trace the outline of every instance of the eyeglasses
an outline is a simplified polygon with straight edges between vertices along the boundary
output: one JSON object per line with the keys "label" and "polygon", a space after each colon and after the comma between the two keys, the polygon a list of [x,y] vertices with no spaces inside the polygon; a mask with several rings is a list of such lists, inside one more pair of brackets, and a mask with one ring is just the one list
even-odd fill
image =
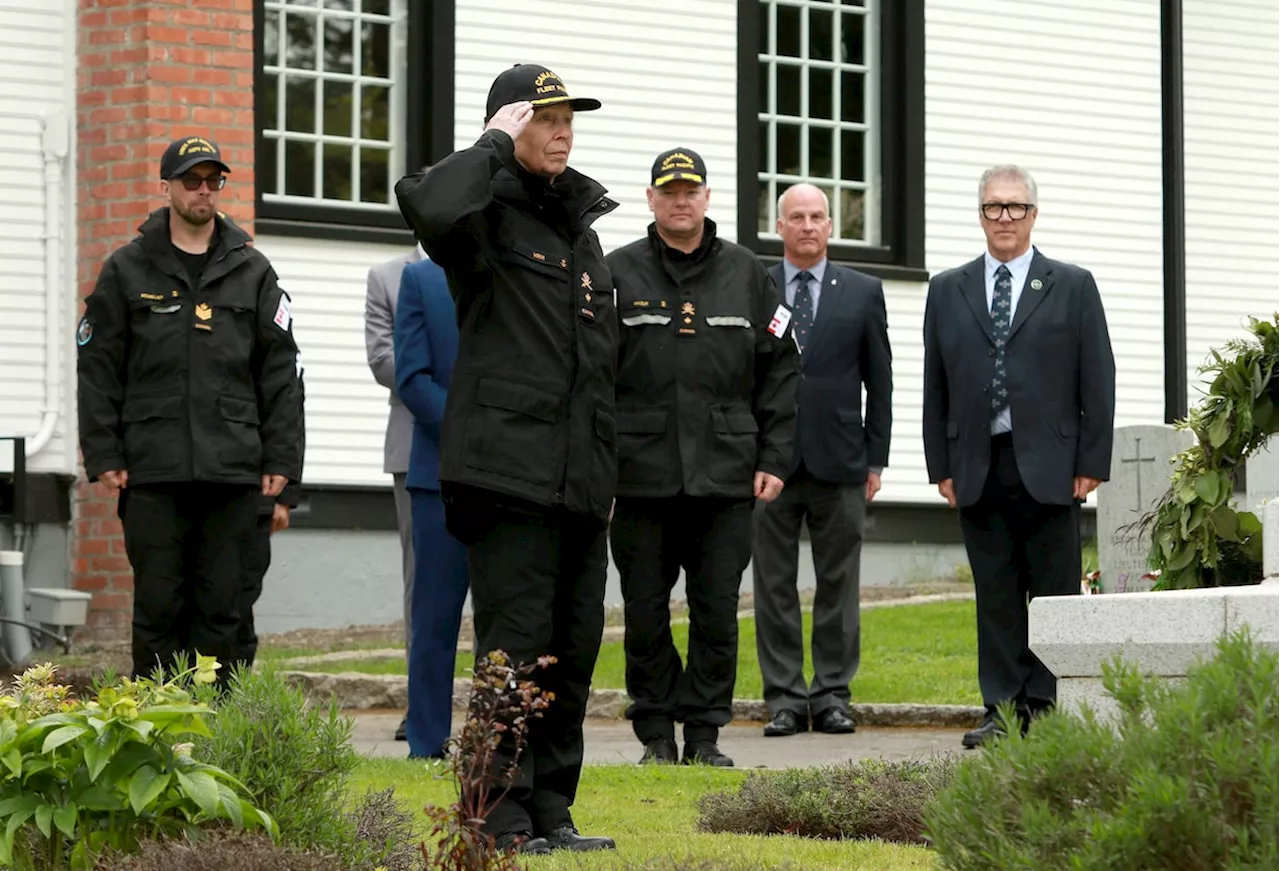
{"label": "eyeglasses", "polygon": [[199,190],[206,183],[211,193],[222,190],[227,180],[225,176],[217,175],[205,177],[193,175],[179,176],[177,180],[181,182],[184,188],[188,191],[194,192]]}
{"label": "eyeglasses", "polygon": [[995,221],[1000,219],[1003,212],[1007,212],[1012,220],[1017,221],[1025,219],[1030,211],[1035,208],[1035,204],[1013,203],[983,203],[981,207],[981,214],[988,220]]}

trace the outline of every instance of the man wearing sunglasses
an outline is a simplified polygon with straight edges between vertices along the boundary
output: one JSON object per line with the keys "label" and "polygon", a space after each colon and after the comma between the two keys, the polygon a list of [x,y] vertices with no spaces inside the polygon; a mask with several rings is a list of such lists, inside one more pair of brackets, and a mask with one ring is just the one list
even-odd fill
{"label": "man wearing sunglasses", "polygon": [[158,666],[170,667],[175,653],[212,655],[224,664],[219,677],[225,684],[227,664],[236,656],[244,556],[257,522],[259,497],[278,497],[286,485],[301,480],[303,415],[300,360],[292,331],[291,303],[266,258],[249,244],[250,237],[218,211],[218,198],[230,171],[214,142],[193,135],[170,143],[160,162],[160,192],[168,202],[143,221],[137,237],[111,254],[102,268],[77,330],[80,440],[86,476],[117,492],[127,554],[134,572],[133,675],[147,676]]}
{"label": "man wearing sunglasses", "polygon": [[980,726],[962,737],[965,748],[978,747],[1004,733],[995,711],[1000,702],[1014,701],[1022,729],[1056,701],[1056,679],[1028,648],[1027,607],[1030,597],[1078,593],[1081,575],[1079,505],[1110,473],[1115,397],[1115,366],[1103,304],[1090,271],[1046,257],[1030,243],[1038,211],[1037,186],[1028,171],[1014,165],[988,169],[979,181],[979,219],[988,243],[985,253],[969,263],[936,276],[930,281],[924,320],[924,383],[923,438],[929,478],[952,508],[957,508],[976,590],[979,683],[987,713]]}

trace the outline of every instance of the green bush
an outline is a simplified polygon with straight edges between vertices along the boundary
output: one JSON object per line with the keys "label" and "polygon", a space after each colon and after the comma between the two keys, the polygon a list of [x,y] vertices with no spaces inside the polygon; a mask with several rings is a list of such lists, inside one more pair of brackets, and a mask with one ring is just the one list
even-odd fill
{"label": "green bush", "polygon": [[284,843],[305,850],[331,853],[355,869],[385,867],[387,871],[403,871],[421,867],[416,848],[405,841],[412,836],[412,822],[386,794],[367,795],[350,809],[347,783],[360,758],[349,742],[353,725],[332,700],[327,706],[310,703],[301,689],[292,685],[267,661],[256,671],[236,670],[224,695],[216,702],[218,715],[210,735],[197,742],[196,749],[202,757],[221,765],[243,782],[257,803],[272,813]]}
{"label": "green bush", "polygon": [[89,868],[103,850],[131,851],[142,839],[188,833],[199,826],[225,824],[261,828],[274,837],[276,829],[271,817],[245,799],[245,786],[218,766],[204,763],[183,738],[208,734],[207,720],[213,713],[206,705],[193,703],[182,682],[212,683],[216,664],[203,656],[194,667],[169,682],[122,680],[100,688],[89,702],[71,698],[68,687],[54,684],[55,667],[48,664],[28,669],[0,702],[0,865],[22,869]]}
{"label": "green bush", "polygon": [[842,765],[750,774],[735,793],[714,793],[700,798],[697,827],[702,831],[744,834],[792,834],[804,837],[835,839],[874,839],[902,843],[923,843],[922,808],[950,780],[955,763],[945,758],[900,761],[866,760]]}
{"label": "green bush", "polygon": [[94,871],[232,871],[352,871],[351,867],[338,858],[326,853],[309,852],[276,843],[265,837],[215,831],[197,840],[169,839],[144,843],[135,854],[105,856],[95,867]]}
{"label": "green bush", "polygon": [[1276,822],[1280,809],[1277,796],[1278,738],[1277,657],[1241,634],[1222,639],[1213,658],[1194,667],[1183,683],[1144,678],[1134,668],[1115,662],[1105,668],[1104,684],[1121,711],[1113,726],[1087,710],[1082,718],[1060,711],[1036,720],[1026,738],[1012,728],[1009,737],[959,766],[953,783],[926,811],[926,825],[943,866],[954,871],[993,869],[1132,871],[1276,868],[1280,861]]}

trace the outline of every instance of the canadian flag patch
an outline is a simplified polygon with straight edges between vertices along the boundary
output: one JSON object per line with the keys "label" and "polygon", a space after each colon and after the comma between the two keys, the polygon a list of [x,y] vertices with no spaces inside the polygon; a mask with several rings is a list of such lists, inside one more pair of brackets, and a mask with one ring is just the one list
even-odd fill
{"label": "canadian flag patch", "polygon": [[792,313],[785,305],[779,304],[768,326],[767,331],[772,335],[779,338],[783,337],[786,331],[792,317]]}
{"label": "canadian flag patch", "polygon": [[289,297],[283,293],[272,321],[282,330],[288,331],[291,324],[291,311]]}

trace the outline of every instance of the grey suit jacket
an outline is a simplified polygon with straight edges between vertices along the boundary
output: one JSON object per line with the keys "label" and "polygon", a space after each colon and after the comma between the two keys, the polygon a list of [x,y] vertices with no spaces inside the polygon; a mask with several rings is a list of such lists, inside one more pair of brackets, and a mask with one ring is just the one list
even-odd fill
{"label": "grey suit jacket", "polygon": [[368,273],[365,313],[365,339],[368,364],[377,382],[388,389],[390,410],[384,444],[384,472],[395,474],[408,472],[412,437],[413,418],[398,396],[395,389],[394,327],[396,308],[402,271],[410,263],[417,262],[419,255],[416,249],[371,268]]}

